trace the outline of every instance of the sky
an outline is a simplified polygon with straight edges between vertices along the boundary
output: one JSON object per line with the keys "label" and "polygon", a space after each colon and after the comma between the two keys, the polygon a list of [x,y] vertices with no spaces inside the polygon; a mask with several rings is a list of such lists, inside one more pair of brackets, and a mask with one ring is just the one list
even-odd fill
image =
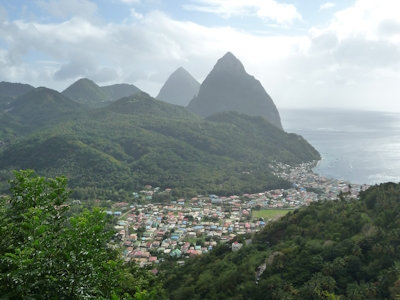
{"label": "sky", "polygon": [[155,97],[170,74],[179,67],[183,67],[201,83],[212,69],[218,59],[229,50],[244,64],[246,71],[260,81],[278,108],[340,108],[387,111],[400,111],[400,0],[284,0],[96,0],[1,0],[0,5],[0,81],[21,82],[37,86],[44,86],[61,91],[80,78],[90,78],[100,86],[118,83],[131,83]]}

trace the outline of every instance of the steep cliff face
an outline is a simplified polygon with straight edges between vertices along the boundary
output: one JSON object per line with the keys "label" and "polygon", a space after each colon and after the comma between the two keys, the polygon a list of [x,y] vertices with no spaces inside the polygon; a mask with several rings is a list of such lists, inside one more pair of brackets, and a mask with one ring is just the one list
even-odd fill
{"label": "steep cliff face", "polygon": [[164,85],[161,89],[158,96],[156,98],[165,102],[171,103],[176,105],[187,106],[192,99],[196,96],[199,90],[200,84],[197,80],[183,68],[179,68],[174,72],[173,72],[167,80]]}
{"label": "steep cliff face", "polygon": [[280,118],[279,113],[273,101],[262,86],[260,82],[246,72],[243,65],[232,53],[228,52],[219,60],[210,73],[201,85],[198,95],[191,101],[187,108],[201,117],[206,117],[218,112],[229,111],[234,111],[253,116],[261,116],[278,128],[283,130]]}

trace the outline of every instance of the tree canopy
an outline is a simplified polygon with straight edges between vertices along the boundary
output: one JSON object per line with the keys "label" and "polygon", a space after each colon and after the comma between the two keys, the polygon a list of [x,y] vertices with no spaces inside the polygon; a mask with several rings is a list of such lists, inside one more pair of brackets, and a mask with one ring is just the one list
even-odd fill
{"label": "tree canopy", "polygon": [[1,299],[164,299],[163,291],[158,281],[150,272],[135,265],[123,265],[116,250],[107,247],[107,243],[115,233],[106,229],[106,214],[97,208],[68,218],[65,213],[70,209],[66,203],[69,193],[66,188],[67,180],[64,176],[53,179],[47,179],[37,176],[31,171],[15,172],[15,179],[10,182],[12,197],[1,199],[0,212],[0,287]]}

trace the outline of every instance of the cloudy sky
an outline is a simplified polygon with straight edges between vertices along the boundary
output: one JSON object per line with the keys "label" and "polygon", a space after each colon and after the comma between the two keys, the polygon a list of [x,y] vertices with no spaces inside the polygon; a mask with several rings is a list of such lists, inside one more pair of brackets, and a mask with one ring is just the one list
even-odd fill
{"label": "cloudy sky", "polygon": [[248,73],[258,78],[279,108],[338,107],[393,111],[400,111],[400,7],[400,0],[339,0],[330,2],[317,0],[92,0],[2,0],[0,4],[0,81],[23,82],[36,86],[45,86],[61,91],[79,78],[88,77],[100,85],[116,83],[131,83],[154,96],[171,73],[181,65],[201,83],[219,58],[229,50],[242,61]]}

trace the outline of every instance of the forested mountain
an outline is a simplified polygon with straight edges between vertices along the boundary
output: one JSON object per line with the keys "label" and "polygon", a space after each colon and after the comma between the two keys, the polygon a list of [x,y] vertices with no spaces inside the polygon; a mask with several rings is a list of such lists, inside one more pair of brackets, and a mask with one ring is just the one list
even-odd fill
{"label": "forested mountain", "polygon": [[181,67],[172,73],[163,86],[160,91],[156,98],[163,101],[173,104],[184,106],[186,107],[198,92],[200,87],[200,83],[190,74],[183,68]]}
{"label": "forested mountain", "polygon": [[1,83],[0,81],[0,95],[14,97],[18,97],[34,89],[34,87],[28,84],[6,82],[2,81]]}
{"label": "forested mountain", "polygon": [[43,87],[39,87],[25,94],[14,101],[8,106],[8,113],[19,118],[23,124],[30,127],[31,129],[54,123],[75,115],[83,110],[82,106],[74,101],[68,98],[56,91]]}
{"label": "forested mountain", "polygon": [[27,128],[21,124],[19,119],[16,117],[1,110],[0,111],[0,150],[5,147],[5,146],[10,144],[18,138],[21,134],[29,132],[29,128]]}
{"label": "forested mountain", "polygon": [[[232,252],[229,244],[221,246],[207,254],[186,261],[184,266],[175,267],[177,262],[172,261],[163,264],[165,285],[171,299],[354,299],[398,299],[400,292],[400,222],[398,217],[400,213],[400,184],[387,183],[372,187],[360,194],[360,200],[348,200],[344,194],[336,201],[312,203],[309,207],[300,209],[289,213],[279,221],[271,223],[261,232],[253,236],[251,245],[245,245],[237,252]],[[260,275],[258,282],[256,272]]]}
{"label": "forested mountain", "polygon": [[140,89],[135,86],[131,84],[113,84],[115,85],[103,86],[100,88],[108,95],[110,100],[116,100],[121,99],[121,98],[130,96],[137,93],[141,91]]}
{"label": "forested mountain", "polygon": [[112,103],[107,109],[117,113],[141,116],[145,115],[149,115],[153,117],[180,118],[185,118],[198,119],[198,117],[183,107],[176,105],[167,105],[163,102],[155,99],[151,97],[146,92],[140,92],[132,96],[123,98],[118,101]]}
{"label": "forested mountain", "polygon": [[4,81],[0,82],[0,110],[2,109],[6,109],[6,108],[12,101],[26,93],[34,89],[34,87],[30,85],[26,84],[16,83],[5,82]]}
{"label": "forested mountain", "polygon": [[251,117],[234,113],[224,113],[202,120],[182,107],[166,103],[152,98],[144,92],[115,101],[105,108],[80,113],[50,127],[45,128],[4,147],[0,154],[0,169],[33,169],[40,174],[51,176],[63,174],[70,177],[70,186],[109,190],[110,188],[131,190],[141,188],[145,183],[155,186],[175,188],[189,188],[199,192],[211,192],[225,194],[244,192],[253,192],[279,187],[288,187],[289,183],[273,175],[268,167],[269,162],[276,160],[291,164],[317,159],[319,155],[316,150],[298,135],[285,133],[259,117]]}
{"label": "forested mountain", "polygon": [[281,123],[279,113],[273,101],[262,86],[260,82],[246,72],[243,65],[232,53],[228,52],[217,63],[201,85],[198,95],[188,104],[188,109],[202,117],[206,117],[217,112],[231,111],[235,111],[253,116],[261,116],[279,128],[283,129]]}
{"label": "forested mountain", "polygon": [[105,106],[112,99],[109,95],[104,92],[102,88],[92,81],[86,78],[82,78],[75,82],[62,92],[63,95],[77,102],[85,105],[91,107],[98,107]]}

